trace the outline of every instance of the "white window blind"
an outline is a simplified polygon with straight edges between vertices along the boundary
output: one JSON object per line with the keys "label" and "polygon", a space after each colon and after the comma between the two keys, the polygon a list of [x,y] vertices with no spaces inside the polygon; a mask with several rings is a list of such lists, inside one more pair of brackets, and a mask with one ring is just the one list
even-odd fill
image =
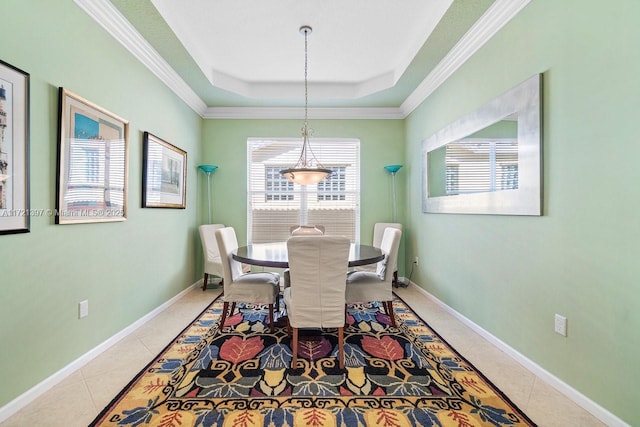
{"label": "white window blind", "polygon": [[331,177],[317,184],[304,186],[295,185],[281,176],[279,171],[292,166],[297,162],[302,146],[302,139],[283,139],[249,138],[247,142],[247,185],[248,191],[247,210],[248,242],[255,243],[283,241],[288,238],[290,226],[298,224],[324,224],[327,235],[344,235],[354,242],[359,240],[360,202],[360,141],[356,139],[313,139],[310,144],[314,154],[321,164],[334,172]]}
{"label": "white window blind", "polygon": [[518,189],[518,145],[517,140],[508,139],[494,140],[481,139],[475,140],[466,138],[464,141],[448,143],[446,147],[446,194],[451,195],[469,193],[488,192],[502,190]]}

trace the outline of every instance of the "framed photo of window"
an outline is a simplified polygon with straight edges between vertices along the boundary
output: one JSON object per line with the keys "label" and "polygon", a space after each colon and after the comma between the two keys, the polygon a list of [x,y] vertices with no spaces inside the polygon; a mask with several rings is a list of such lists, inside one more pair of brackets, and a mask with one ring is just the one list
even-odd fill
{"label": "framed photo of window", "polygon": [[29,233],[30,220],[29,197],[29,172],[28,168],[29,146],[29,74],[7,63],[0,61],[0,234]]}
{"label": "framed photo of window", "polygon": [[148,132],[144,132],[143,141],[142,208],[167,208],[186,209],[186,176],[187,152]]}
{"label": "framed photo of window", "polygon": [[128,134],[128,122],[103,108],[61,87],[59,91],[59,125],[57,174],[56,223],[63,224],[122,221],[126,220],[127,204]]}

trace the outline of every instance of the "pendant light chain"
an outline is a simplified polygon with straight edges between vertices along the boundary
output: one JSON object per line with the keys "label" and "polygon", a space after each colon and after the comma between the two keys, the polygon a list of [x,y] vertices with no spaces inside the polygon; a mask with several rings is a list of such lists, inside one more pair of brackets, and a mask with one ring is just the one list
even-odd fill
{"label": "pendant light chain", "polygon": [[304,59],[304,77],[305,99],[305,112],[303,128],[302,127],[303,145],[301,154],[302,166],[305,167],[311,167],[312,165],[308,162],[307,158],[308,142],[310,136],[310,132],[308,126],[308,35],[310,31],[310,28],[303,28],[305,44],[304,50],[305,54]]}
{"label": "pendant light chain", "polygon": [[[310,145],[309,138],[313,131],[309,129],[308,124],[308,36],[312,29],[308,26],[302,26],[299,30],[304,36],[304,91],[305,89],[304,121],[302,129],[303,144],[300,156],[297,163],[294,167],[279,171],[285,178],[297,184],[304,185],[315,184],[326,178],[331,176],[333,172],[325,167],[320,163],[311,149]],[[310,152],[311,159],[316,161],[314,166],[308,159],[308,152]]]}
{"label": "pendant light chain", "polygon": [[305,42],[305,47],[304,72],[305,94],[305,115],[304,126],[306,131],[308,119],[308,30],[304,30]]}

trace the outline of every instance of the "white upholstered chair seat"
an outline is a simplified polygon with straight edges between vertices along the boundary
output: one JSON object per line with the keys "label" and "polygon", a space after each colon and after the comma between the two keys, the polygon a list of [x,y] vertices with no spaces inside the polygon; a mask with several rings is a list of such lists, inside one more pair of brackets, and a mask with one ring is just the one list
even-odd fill
{"label": "white upholstered chair seat", "polygon": [[223,263],[224,295],[223,311],[220,324],[223,328],[227,315],[230,302],[231,304],[230,316],[234,312],[236,303],[269,304],[269,318],[271,331],[274,332],[274,303],[278,308],[280,274],[273,272],[255,272],[243,273],[242,264],[231,257],[238,247],[237,238],[233,227],[226,227],[216,230],[216,237]]}

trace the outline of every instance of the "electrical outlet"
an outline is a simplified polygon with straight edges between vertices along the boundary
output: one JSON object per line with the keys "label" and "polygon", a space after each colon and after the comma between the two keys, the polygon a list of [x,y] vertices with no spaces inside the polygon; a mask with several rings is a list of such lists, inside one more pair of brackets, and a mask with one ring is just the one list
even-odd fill
{"label": "electrical outlet", "polygon": [[555,332],[561,335],[566,337],[567,335],[567,318],[559,314],[555,314],[555,329],[554,327]]}
{"label": "electrical outlet", "polygon": [[89,309],[88,300],[84,300],[78,303],[78,313],[79,319],[86,317],[89,313]]}
{"label": "electrical outlet", "polygon": [[414,263],[416,266],[419,265],[419,260],[418,256],[415,256],[414,259]]}

